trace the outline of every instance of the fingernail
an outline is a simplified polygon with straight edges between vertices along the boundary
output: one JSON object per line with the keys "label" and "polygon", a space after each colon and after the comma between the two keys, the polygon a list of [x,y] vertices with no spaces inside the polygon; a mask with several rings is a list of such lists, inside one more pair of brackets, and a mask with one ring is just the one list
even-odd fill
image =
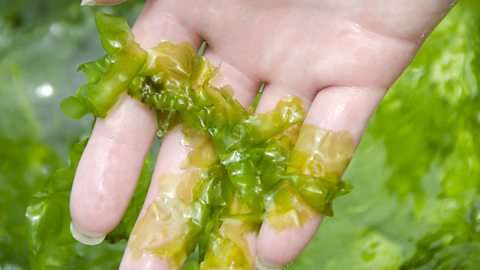
{"label": "fingernail", "polygon": [[96,4],[95,0],[82,0],[81,2],[81,6],[91,6],[96,5]]}
{"label": "fingernail", "polygon": [[90,235],[83,232],[81,230],[77,229],[73,223],[71,223],[70,226],[70,230],[73,237],[73,238],[82,243],[86,245],[97,245],[104,241],[106,235]]}
{"label": "fingernail", "polygon": [[255,262],[257,270],[279,270],[283,269],[283,266],[278,266],[272,265],[263,261],[258,257],[257,256]]}

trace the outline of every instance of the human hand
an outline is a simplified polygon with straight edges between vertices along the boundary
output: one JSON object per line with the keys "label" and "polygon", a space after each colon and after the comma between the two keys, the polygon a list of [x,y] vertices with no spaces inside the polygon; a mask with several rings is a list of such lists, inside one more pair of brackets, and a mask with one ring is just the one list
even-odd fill
{"label": "human hand", "polygon": [[[219,85],[230,84],[235,91],[234,96],[245,106],[249,106],[262,81],[267,83],[257,111],[264,112],[271,110],[279,100],[287,96],[299,96],[309,111],[305,122],[330,130],[348,130],[357,143],[371,114],[386,91],[407,65],[425,37],[451,5],[451,0],[405,1],[393,0],[380,2],[374,1],[233,1],[226,2],[158,0],[148,2],[133,29],[137,40],[145,48],[149,48],[166,39],[173,42],[188,41],[198,47],[202,39],[209,43],[204,55],[220,68],[214,83]],[[102,236],[114,228],[121,219],[133,192],[146,154],[152,142],[157,128],[154,114],[137,101],[125,96],[105,119],[97,119],[92,135],[79,164],[72,192],[71,205],[72,220],[77,230],[92,236]],[[262,226],[258,235],[249,237],[251,252],[267,265],[283,265],[295,259],[311,238],[321,222],[322,217],[316,217],[302,226],[278,232],[266,223]],[[178,128],[164,138],[155,169],[151,186],[158,186],[157,180],[161,174],[180,171],[179,165],[185,158],[189,150],[180,143],[182,136]],[[165,263],[152,256],[144,256],[139,261],[131,259],[128,249],[122,263],[122,269],[166,269]],[[144,208],[152,202],[158,190],[150,189]]]}

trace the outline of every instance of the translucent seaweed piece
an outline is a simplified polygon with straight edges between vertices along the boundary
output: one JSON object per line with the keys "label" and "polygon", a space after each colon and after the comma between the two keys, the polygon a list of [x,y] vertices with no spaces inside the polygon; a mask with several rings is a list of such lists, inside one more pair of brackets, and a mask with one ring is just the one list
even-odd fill
{"label": "translucent seaweed piece", "polygon": [[321,214],[329,216],[333,215],[332,202],[337,197],[348,192],[349,187],[345,182],[341,181],[341,177],[349,162],[355,150],[355,144],[348,131],[339,131],[335,132],[305,124],[301,128],[287,168],[284,182],[279,188],[269,199],[267,209],[267,219],[270,224],[279,230],[294,226],[299,226],[303,224],[314,215]]}

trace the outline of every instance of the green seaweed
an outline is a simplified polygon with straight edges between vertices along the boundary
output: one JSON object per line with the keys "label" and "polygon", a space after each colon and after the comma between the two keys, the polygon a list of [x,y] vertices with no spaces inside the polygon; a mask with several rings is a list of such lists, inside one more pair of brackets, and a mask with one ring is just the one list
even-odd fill
{"label": "green seaweed", "polygon": [[[306,124],[301,130],[298,139],[291,134],[296,134],[305,117],[302,101],[295,97],[280,101],[272,111],[256,115],[251,108],[245,108],[232,96],[233,90],[226,86],[218,88],[209,83],[217,71],[207,59],[197,54],[191,44],[185,43],[174,44],[164,41],[147,51],[143,51],[135,41],[125,21],[119,17],[97,13],[95,19],[102,43],[107,55],[95,61],[81,65],[79,69],[88,77],[88,83],[78,89],[76,97],[69,97],[62,102],[62,108],[67,115],[76,118],[89,111],[98,117],[103,117],[115,103],[121,93],[125,91],[157,112],[160,129],[158,133],[162,135],[178,124],[206,134],[211,142],[218,161],[200,180],[206,184],[195,195],[195,200],[188,205],[172,201],[172,207],[179,207],[190,216],[183,217],[186,229],[167,243],[145,248],[148,252],[171,259],[175,265],[183,263],[189,253],[195,250],[200,242],[199,236],[207,227],[207,220],[217,219],[211,233],[214,238],[207,243],[205,261],[200,264],[202,268],[219,267],[220,262],[214,258],[224,252],[221,268],[241,264],[243,268],[251,268],[253,264],[248,249],[238,247],[239,243],[230,239],[237,237],[233,232],[222,234],[227,220],[237,219],[236,229],[256,232],[263,217],[267,203],[295,209],[301,206],[286,203],[284,197],[275,195],[285,188],[283,182],[288,182],[291,187],[289,191],[298,193],[303,199],[296,202],[314,209],[309,217],[317,214],[332,215],[331,205],[334,199],[345,192],[340,177],[353,153],[354,144],[347,132],[335,134]],[[148,220],[155,219],[159,211],[173,211],[154,204],[155,210],[147,211],[147,217],[142,224],[147,227]],[[237,201],[247,207],[248,211],[239,213],[231,207]],[[291,222],[279,229],[301,225],[308,220],[306,216],[298,222]],[[313,170],[300,169],[313,165]],[[136,230],[134,236],[143,234]],[[211,198],[208,194],[220,194]],[[239,251],[230,254],[235,248]]]}

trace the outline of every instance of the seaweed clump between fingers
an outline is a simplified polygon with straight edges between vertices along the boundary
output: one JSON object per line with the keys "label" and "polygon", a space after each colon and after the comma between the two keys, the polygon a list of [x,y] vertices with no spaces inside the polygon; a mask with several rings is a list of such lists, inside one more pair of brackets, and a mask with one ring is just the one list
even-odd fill
{"label": "seaweed clump between fingers", "polygon": [[65,99],[61,105],[64,112],[72,118],[79,118],[89,113],[97,117],[104,117],[124,92],[137,99],[157,113],[159,138],[176,126],[183,125],[184,144],[192,149],[188,157],[181,165],[184,174],[162,174],[158,188],[159,194],[148,207],[131,234],[128,247],[135,259],[147,253],[166,259],[171,266],[180,266],[186,261],[200,269],[224,268],[249,269],[254,265],[246,238],[247,234],[255,234],[264,220],[279,230],[301,225],[317,214],[332,216],[332,201],[349,190],[348,185],[340,179],[353,154],[354,146],[353,140],[346,131],[334,132],[303,123],[305,112],[301,100],[295,97],[280,101],[272,111],[257,115],[252,108],[244,108],[232,95],[233,91],[229,86],[215,87],[210,82],[217,72],[206,58],[198,55],[190,43],[173,44],[165,40],[146,52],[135,41],[128,25],[124,19],[96,12],[95,20],[106,55],[95,61],[83,64],[78,68],[88,76],[88,83],[77,90],[76,95]]}

